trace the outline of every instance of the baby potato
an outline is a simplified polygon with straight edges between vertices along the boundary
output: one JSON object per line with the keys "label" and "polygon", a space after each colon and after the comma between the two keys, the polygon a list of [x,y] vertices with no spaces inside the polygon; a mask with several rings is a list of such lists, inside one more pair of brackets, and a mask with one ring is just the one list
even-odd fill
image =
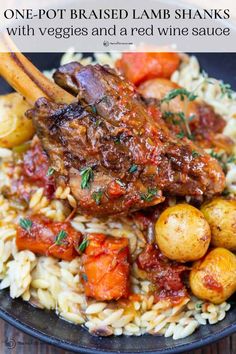
{"label": "baby potato", "polygon": [[229,200],[222,198],[216,198],[202,206],[201,210],[209,224],[210,225],[212,237],[211,242],[213,246],[218,247],[222,247],[236,252],[236,200]]}
{"label": "baby potato", "polygon": [[195,263],[190,273],[190,286],[192,291],[194,295],[201,299],[209,301],[215,304],[219,304],[227,300],[236,290],[236,256],[232,253],[226,249],[222,248],[215,248],[210,252],[201,260]]}
{"label": "baby potato", "polygon": [[203,257],[207,251],[211,238],[210,228],[201,211],[190,205],[186,204],[177,204],[177,205],[167,208],[160,216],[156,223],[155,227],[156,241],[162,253],[171,260],[182,262],[194,261]]}
{"label": "baby potato", "polygon": [[11,148],[21,144],[26,141],[30,139],[33,135],[35,131],[31,120],[27,119],[24,114],[30,107],[21,95],[17,93],[12,93],[6,95],[0,96],[0,147]]}

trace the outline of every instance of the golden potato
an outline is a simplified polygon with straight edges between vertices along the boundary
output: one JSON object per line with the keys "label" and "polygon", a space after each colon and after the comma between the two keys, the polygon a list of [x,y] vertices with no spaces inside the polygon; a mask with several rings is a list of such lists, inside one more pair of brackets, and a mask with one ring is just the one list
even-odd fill
{"label": "golden potato", "polygon": [[210,228],[201,211],[190,205],[186,204],[177,204],[177,205],[167,208],[160,216],[155,225],[156,241],[162,253],[170,259],[183,262],[198,260],[204,256],[209,246],[211,238]]}
{"label": "golden potato", "polygon": [[202,206],[201,210],[209,224],[210,225],[212,237],[211,242],[213,246],[218,247],[223,247],[232,251],[236,251],[236,200],[227,200],[223,198],[216,198]]}
{"label": "golden potato", "polygon": [[227,300],[236,290],[236,256],[232,253],[226,249],[222,248],[216,248],[210,252],[201,260],[195,263],[190,273],[190,286],[192,291],[194,295],[201,299],[209,301],[215,304],[219,304]]}
{"label": "golden potato", "polygon": [[11,148],[21,144],[26,141],[30,139],[33,135],[35,131],[31,120],[27,119],[24,114],[30,107],[21,95],[17,93],[11,93],[11,94],[0,96],[0,147]]}

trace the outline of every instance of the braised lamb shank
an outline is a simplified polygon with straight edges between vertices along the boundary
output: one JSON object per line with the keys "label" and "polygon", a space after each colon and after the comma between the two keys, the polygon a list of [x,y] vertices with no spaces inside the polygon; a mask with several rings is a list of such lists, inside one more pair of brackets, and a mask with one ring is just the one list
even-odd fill
{"label": "braised lamb shank", "polygon": [[54,169],[57,185],[65,187],[69,185],[72,194],[78,203],[78,208],[81,212],[98,216],[126,213],[163,202],[165,195],[190,196],[209,196],[222,192],[225,182],[224,174],[218,162],[203,151],[186,138],[179,139],[170,132],[162,119],[157,107],[151,115],[145,102],[137,92],[132,84],[126,81],[113,70],[106,66],[94,65],[83,66],[78,63],[70,63],[58,69],[54,75],[56,83],[77,97],[72,104],[60,104],[52,102],[45,98],[38,99],[33,109],[27,112],[28,117],[32,118],[39,137]]}

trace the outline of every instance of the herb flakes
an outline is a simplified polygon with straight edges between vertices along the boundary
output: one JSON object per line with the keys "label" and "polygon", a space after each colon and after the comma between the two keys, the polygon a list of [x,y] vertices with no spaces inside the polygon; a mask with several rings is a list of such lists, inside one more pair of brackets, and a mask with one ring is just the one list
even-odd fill
{"label": "herb flakes", "polygon": [[102,196],[103,195],[103,191],[99,190],[101,191],[94,192],[92,193],[92,197],[96,204],[99,205],[100,205]]}
{"label": "herb flakes", "polygon": [[181,139],[185,137],[185,135],[183,131],[179,133],[175,136],[180,139]]}
{"label": "herb flakes", "polygon": [[82,241],[78,248],[77,247],[78,252],[83,253],[87,247],[89,243],[89,240],[85,237]]}
{"label": "herb flakes", "polygon": [[179,98],[183,101],[185,97],[190,101],[194,101],[198,96],[192,92],[189,91],[183,88],[176,88],[178,89],[174,89],[168,92],[165,96],[161,101],[161,103],[167,102],[167,103],[171,101],[173,99],[179,96],[181,97]]}
{"label": "herb flakes", "polygon": [[29,232],[31,228],[33,223],[32,222],[30,219],[25,218],[21,218],[19,222],[20,227],[24,229],[25,231]]}
{"label": "herb flakes", "polygon": [[178,112],[177,115],[180,119],[184,125],[186,129],[188,139],[192,140],[193,139],[193,135],[192,135],[188,121],[188,119],[184,113],[185,112]]}
{"label": "herb flakes", "polygon": [[158,189],[156,188],[148,188],[148,189],[147,193],[145,193],[141,194],[141,199],[147,202],[148,202],[152,201],[157,194],[158,193]]}
{"label": "herb flakes", "polygon": [[61,245],[63,244],[63,240],[67,237],[67,233],[63,230],[60,230],[56,237],[55,242],[56,245]]}
{"label": "herb flakes", "polygon": [[49,168],[46,175],[48,177],[52,176],[54,174],[55,170],[53,167],[49,167]]}
{"label": "herb flakes", "polygon": [[138,166],[135,164],[131,165],[131,166],[129,170],[129,173],[134,173],[138,170]]}
{"label": "herb flakes", "polygon": [[195,158],[201,156],[201,154],[194,150],[192,152],[192,157]]}
{"label": "herb flakes", "polygon": [[81,183],[81,188],[84,189],[85,189],[90,187],[90,183],[92,182],[94,177],[94,173],[92,167],[85,167],[80,170],[80,174],[82,178]]}

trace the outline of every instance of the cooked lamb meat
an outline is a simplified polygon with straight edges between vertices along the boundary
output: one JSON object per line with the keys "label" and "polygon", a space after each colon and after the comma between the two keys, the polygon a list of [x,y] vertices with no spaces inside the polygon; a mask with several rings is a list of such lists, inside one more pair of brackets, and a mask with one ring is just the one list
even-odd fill
{"label": "cooked lamb meat", "polygon": [[94,215],[104,215],[126,213],[163,202],[162,193],[183,196],[188,195],[193,196],[212,195],[220,192],[224,189],[225,179],[223,172],[218,162],[203,151],[186,138],[180,140],[171,133],[161,118],[160,112],[156,109],[157,120],[149,113],[145,103],[135,89],[133,85],[126,81],[113,70],[107,67],[89,65],[84,67],[77,63],[71,63],[59,69],[54,76],[57,83],[70,92],[78,95],[78,101],[69,105],[52,103],[44,98],[38,100],[34,108],[28,112],[28,116],[32,117],[39,136],[55,170],[57,184],[64,186],[69,185],[73,195],[78,202],[78,208],[81,212]]}

